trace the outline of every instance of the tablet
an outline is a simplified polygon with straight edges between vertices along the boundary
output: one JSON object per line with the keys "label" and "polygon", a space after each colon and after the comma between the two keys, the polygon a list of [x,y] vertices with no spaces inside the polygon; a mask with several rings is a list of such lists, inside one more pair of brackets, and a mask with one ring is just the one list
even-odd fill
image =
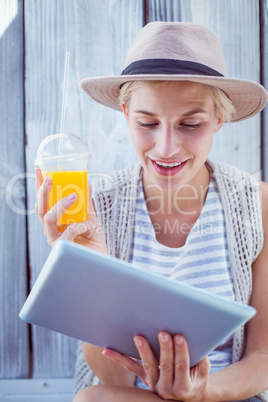
{"label": "tablet", "polygon": [[173,334],[183,334],[188,342],[191,366],[193,366],[227,338],[239,327],[251,318],[257,312],[252,307],[228,300],[198,288],[175,281],[125,262],[68,241],[59,241],[51,252],[19,314],[23,320],[102,347],[113,349],[130,356],[140,358],[132,338],[138,334],[147,338],[155,355],[159,359],[158,333],[163,330]]}

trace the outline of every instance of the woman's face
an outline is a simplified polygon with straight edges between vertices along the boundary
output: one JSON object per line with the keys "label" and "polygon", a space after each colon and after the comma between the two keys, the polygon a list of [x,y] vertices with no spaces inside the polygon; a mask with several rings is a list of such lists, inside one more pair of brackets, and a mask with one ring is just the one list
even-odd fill
{"label": "woman's face", "polygon": [[222,121],[215,116],[213,100],[209,90],[200,84],[188,82],[162,83],[155,86],[148,85],[135,89],[131,95],[130,103],[127,108],[123,103],[123,110],[128,122],[133,143],[137,154],[144,169],[143,178],[144,185],[158,185],[164,190],[170,190],[175,189],[182,185],[189,184],[197,185],[202,183],[206,169],[204,164],[210,152],[214,133],[220,129]]}

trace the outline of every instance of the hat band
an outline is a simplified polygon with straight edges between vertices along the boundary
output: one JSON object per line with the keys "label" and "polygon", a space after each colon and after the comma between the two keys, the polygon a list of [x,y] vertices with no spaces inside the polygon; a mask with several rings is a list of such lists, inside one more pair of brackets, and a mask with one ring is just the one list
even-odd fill
{"label": "hat band", "polygon": [[173,75],[177,74],[194,75],[219,76],[223,77],[223,75],[217,71],[203,64],[195,62],[183,60],[167,59],[146,59],[133,62],[122,71],[121,75],[128,75],[151,74],[149,75],[158,74]]}

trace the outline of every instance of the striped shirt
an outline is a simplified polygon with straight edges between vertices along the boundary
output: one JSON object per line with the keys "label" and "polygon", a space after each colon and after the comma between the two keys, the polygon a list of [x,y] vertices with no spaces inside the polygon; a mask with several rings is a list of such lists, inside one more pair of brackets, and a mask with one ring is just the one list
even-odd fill
{"label": "striped shirt", "polygon": [[[215,179],[211,177],[210,183],[205,203],[197,220],[192,227],[188,235],[184,246],[177,248],[170,248],[158,242],[155,235],[155,231],[150,219],[145,202],[143,190],[142,182],[140,180],[135,215],[135,227],[130,262],[138,266],[200,288],[224,297],[230,300],[234,300],[235,298],[233,287],[231,270],[228,253],[225,225],[224,214]],[[212,372],[216,371],[230,364],[232,356],[232,336],[208,355],[212,368]],[[174,236],[179,227],[173,226],[168,229],[173,230]]]}

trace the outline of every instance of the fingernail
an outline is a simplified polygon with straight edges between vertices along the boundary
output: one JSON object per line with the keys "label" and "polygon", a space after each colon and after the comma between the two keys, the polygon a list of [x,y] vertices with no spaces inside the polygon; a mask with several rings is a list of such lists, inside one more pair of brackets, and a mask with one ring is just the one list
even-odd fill
{"label": "fingernail", "polygon": [[77,196],[77,195],[74,191],[73,193],[69,195],[65,198],[67,198],[67,200],[72,200],[78,197]]}
{"label": "fingernail", "polygon": [[135,344],[138,348],[142,347],[142,342],[140,338],[136,338],[135,336],[134,340]]}
{"label": "fingernail", "polygon": [[161,342],[165,344],[168,343],[169,338],[168,335],[164,334],[160,334],[160,336]]}
{"label": "fingernail", "polygon": [[176,336],[175,339],[177,345],[181,346],[183,343],[183,337],[179,336]]}
{"label": "fingernail", "polygon": [[45,185],[50,184],[52,181],[52,179],[48,176],[46,176],[44,182]]}

